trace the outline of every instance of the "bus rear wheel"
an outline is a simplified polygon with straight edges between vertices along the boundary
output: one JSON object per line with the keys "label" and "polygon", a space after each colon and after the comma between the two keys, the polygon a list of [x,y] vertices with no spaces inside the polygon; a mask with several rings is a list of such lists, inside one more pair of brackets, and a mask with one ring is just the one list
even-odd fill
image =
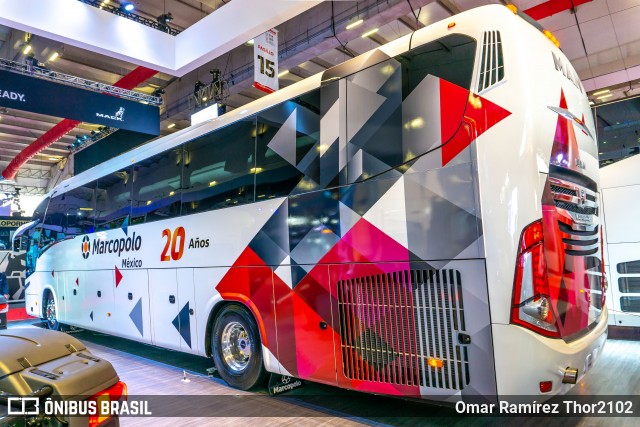
{"label": "bus rear wheel", "polygon": [[43,299],[43,317],[46,325],[48,329],[53,330],[60,330],[60,324],[57,317],[57,309],[55,300],[53,295],[49,290]]}
{"label": "bus rear wheel", "polygon": [[214,321],[212,339],[213,359],[220,375],[230,386],[243,390],[248,390],[263,383],[267,374],[264,366],[259,331],[253,316],[244,308],[235,304],[224,306]]}

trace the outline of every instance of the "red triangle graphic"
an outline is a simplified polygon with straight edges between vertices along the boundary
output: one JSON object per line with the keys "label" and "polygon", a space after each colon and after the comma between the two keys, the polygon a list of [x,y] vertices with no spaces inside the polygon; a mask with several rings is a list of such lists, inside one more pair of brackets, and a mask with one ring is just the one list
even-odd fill
{"label": "red triangle graphic", "polygon": [[54,273],[55,273],[52,269],[51,275],[52,273],[52,277],[54,277]]}
{"label": "red triangle graphic", "polygon": [[116,288],[117,288],[123,277],[123,276],[120,271],[117,267],[116,265],[115,268],[115,272]]}
{"label": "red triangle graphic", "polygon": [[449,139],[445,140],[444,129],[452,129],[451,119],[460,120],[456,109],[452,113],[448,107],[449,103],[444,100],[451,99],[459,99],[463,89],[448,82],[441,80],[440,90],[441,106],[441,134],[443,138],[442,155],[442,165],[445,166],[473,142],[479,136],[511,114],[512,113],[496,104],[465,89],[467,100],[462,123],[458,121],[457,132]]}
{"label": "red triangle graphic", "polygon": [[79,278],[77,278],[76,281],[76,285],[79,286]]}
{"label": "red triangle graphic", "polygon": [[[550,164],[573,170],[578,172],[582,172],[578,167],[579,149],[573,123],[562,115],[558,115],[557,123],[551,155]],[[568,110],[567,102],[562,89],[559,106],[563,109]]]}

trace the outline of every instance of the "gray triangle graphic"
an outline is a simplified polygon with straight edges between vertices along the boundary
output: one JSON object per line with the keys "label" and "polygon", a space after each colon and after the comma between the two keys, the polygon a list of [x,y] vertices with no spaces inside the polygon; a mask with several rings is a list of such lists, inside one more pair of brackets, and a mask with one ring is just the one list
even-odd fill
{"label": "gray triangle graphic", "polygon": [[143,330],[142,307],[142,298],[140,298],[132,310],[129,316],[138,330],[142,337],[144,335]]}
{"label": "gray triangle graphic", "polygon": [[294,109],[293,111],[282,126],[277,132],[267,146],[291,164],[295,166],[296,162],[296,125],[297,109]]}
{"label": "gray triangle graphic", "polygon": [[[473,179],[472,163],[467,163],[453,166],[449,165],[445,168],[439,168],[435,170],[431,170],[426,173],[409,173],[405,174],[406,179],[410,180],[417,183],[451,203],[475,216],[476,212],[475,200],[477,199],[475,192],[475,187]],[[420,158],[412,168],[412,171],[421,170],[422,161],[428,161],[429,160]]]}
{"label": "gray triangle graphic", "polygon": [[340,234],[342,238],[362,217],[352,210],[347,206],[340,202],[339,204],[340,220]]}
{"label": "gray triangle graphic", "polygon": [[376,111],[383,105],[386,98],[374,92],[368,90],[351,82],[347,82],[347,94],[350,105],[358,105],[358,108],[350,108],[348,112],[349,118],[347,133],[348,141],[357,134],[363,126],[367,124]]}

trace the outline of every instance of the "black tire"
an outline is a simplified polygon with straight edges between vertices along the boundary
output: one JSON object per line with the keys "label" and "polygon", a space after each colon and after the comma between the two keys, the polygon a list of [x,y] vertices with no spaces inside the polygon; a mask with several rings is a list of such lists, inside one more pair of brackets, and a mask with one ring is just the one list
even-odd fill
{"label": "black tire", "polygon": [[248,390],[264,383],[267,376],[265,368],[259,331],[253,316],[244,307],[234,304],[224,306],[216,317],[213,328],[212,339],[212,351],[214,361],[220,375],[230,386],[242,390]]}
{"label": "black tire", "polygon": [[[51,330],[60,331],[61,327],[57,317],[57,308],[53,294],[48,290],[43,297],[43,319],[46,327]],[[51,308],[53,308],[53,312],[49,312]]]}

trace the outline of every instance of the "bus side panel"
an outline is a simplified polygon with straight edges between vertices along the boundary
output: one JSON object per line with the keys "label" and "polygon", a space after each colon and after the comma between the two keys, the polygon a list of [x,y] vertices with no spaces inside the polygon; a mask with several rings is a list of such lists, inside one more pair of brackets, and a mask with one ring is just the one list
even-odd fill
{"label": "bus side panel", "polygon": [[181,349],[181,338],[179,328],[171,325],[172,320],[178,317],[180,309],[178,301],[178,286],[176,269],[148,269],[149,286],[151,327],[152,335],[152,344],[159,346],[179,350]]}
{"label": "bus side panel", "polygon": [[114,301],[115,301],[113,328],[112,333],[127,338],[147,343],[151,343],[151,328],[148,279],[148,273],[146,269],[138,270],[120,270],[121,278],[115,289]]}
{"label": "bus side panel", "polygon": [[182,268],[177,270],[178,292],[177,296],[180,310],[178,314],[177,318],[172,319],[172,324],[178,324],[181,341],[181,351],[189,353],[198,354],[199,348],[198,332],[197,323],[194,316],[196,307],[194,283],[194,269],[190,268]]}
{"label": "bus side panel", "polygon": [[[54,284],[53,279],[50,272],[34,272],[27,280],[27,287],[25,293],[25,305],[27,312],[30,316],[39,317],[43,316],[43,294],[45,289],[52,288]],[[62,303],[64,301],[58,301],[58,303]]]}

